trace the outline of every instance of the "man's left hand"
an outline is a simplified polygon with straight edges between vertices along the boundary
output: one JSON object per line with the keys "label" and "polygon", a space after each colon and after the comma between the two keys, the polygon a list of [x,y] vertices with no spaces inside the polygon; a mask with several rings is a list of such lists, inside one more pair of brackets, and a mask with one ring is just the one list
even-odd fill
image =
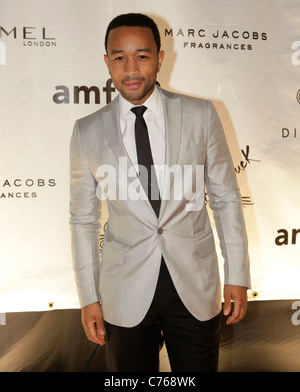
{"label": "man's left hand", "polygon": [[231,316],[229,316],[226,322],[227,325],[236,323],[241,320],[244,316],[246,312],[247,306],[247,289],[246,287],[231,285],[224,285],[224,300],[223,313],[226,317],[230,314],[231,310],[232,302],[234,303],[233,312]]}

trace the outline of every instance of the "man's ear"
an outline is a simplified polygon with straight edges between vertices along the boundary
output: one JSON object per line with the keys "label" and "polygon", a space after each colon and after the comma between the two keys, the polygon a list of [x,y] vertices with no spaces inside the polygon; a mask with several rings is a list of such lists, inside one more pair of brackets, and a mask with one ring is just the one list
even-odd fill
{"label": "man's ear", "polygon": [[104,54],[104,60],[108,68],[108,58],[107,54]]}
{"label": "man's ear", "polygon": [[159,72],[164,58],[164,52],[162,49],[158,54],[158,61],[157,68],[157,72]]}

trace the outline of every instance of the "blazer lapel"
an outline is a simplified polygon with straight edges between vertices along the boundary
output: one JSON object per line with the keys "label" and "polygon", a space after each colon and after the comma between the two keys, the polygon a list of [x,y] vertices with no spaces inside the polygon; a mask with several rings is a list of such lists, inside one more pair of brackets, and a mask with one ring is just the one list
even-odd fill
{"label": "blazer lapel", "polygon": [[180,96],[174,94],[165,90],[161,90],[162,100],[163,104],[165,119],[165,129],[166,135],[165,134],[166,147],[166,160],[165,162],[166,166],[162,200],[161,204],[160,213],[160,218],[163,213],[166,207],[168,200],[168,196],[172,194],[174,176],[169,174],[169,170],[172,166],[177,164],[179,150],[181,139],[181,101]]}
{"label": "blazer lapel", "polygon": [[120,157],[128,157],[122,141],[119,123],[118,96],[107,106],[105,111],[102,112],[102,118],[106,136],[112,151],[114,154],[118,162]]}

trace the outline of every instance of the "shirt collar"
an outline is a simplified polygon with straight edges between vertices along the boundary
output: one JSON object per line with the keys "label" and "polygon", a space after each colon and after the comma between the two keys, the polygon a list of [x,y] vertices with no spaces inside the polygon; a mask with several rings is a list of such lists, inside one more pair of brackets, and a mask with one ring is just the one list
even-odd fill
{"label": "shirt collar", "polygon": [[[143,105],[147,107],[147,114],[150,112],[155,113],[159,113],[161,105],[161,98],[159,90],[156,84],[154,90],[151,95],[143,104]],[[131,112],[131,108],[135,106],[120,95],[119,96],[119,103],[120,113],[125,119],[129,113],[135,115]]]}

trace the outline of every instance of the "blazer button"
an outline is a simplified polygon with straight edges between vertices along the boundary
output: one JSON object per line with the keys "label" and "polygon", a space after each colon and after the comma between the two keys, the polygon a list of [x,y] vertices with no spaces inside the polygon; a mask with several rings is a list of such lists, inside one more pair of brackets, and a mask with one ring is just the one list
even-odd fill
{"label": "blazer button", "polygon": [[162,229],[164,228],[158,228],[157,233],[160,235],[162,235],[164,230]]}

